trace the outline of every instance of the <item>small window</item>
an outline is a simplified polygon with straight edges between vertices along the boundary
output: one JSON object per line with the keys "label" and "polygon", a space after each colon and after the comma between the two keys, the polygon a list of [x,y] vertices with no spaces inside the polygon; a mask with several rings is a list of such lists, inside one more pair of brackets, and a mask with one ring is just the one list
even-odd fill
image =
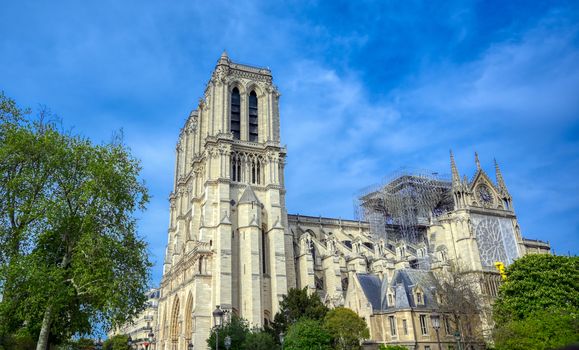
{"label": "small window", "polygon": [[428,331],[427,324],[426,315],[419,315],[420,324],[421,332],[422,335],[428,335]]}
{"label": "small window", "polygon": [[431,347],[427,345],[427,346],[424,347],[424,350],[431,350]]}
{"label": "small window", "polygon": [[404,335],[408,335],[408,329],[407,320],[405,319],[402,320],[403,331]]}
{"label": "small window", "polygon": [[416,292],[416,301],[418,305],[420,305],[424,304],[423,296],[421,292]]}
{"label": "small window", "polygon": [[389,318],[390,332],[392,337],[396,337],[397,335],[396,324],[396,320],[394,316],[389,316]]}
{"label": "small window", "polygon": [[392,294],[388,294],[388,305],[390,306],[394,306],[393,298]]}
{"label": "small window", "polygon": [[450,325],[450,321],[448,316],[444,316],[444,319],[445,331],[447,335],[451,335],[452,334],[452,330]]}

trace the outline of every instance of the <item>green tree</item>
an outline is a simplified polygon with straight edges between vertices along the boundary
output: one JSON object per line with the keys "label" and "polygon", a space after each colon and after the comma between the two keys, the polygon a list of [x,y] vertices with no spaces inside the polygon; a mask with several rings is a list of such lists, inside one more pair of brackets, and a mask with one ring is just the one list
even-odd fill
{"label": "green tree", "polygon": [[68,343],[67,349],[74,350],[94,350],[95,348],[95,344],[93,339],[87,338],[78,338],[80,339],[70,340]]}
{"label": "green tree", "polygon": [[505,323],[499,328],[495,329],[494,336],[496,350],[540,350],[561,348],[568,345],[579,343],[579,319],[577,313],[572,314],[554,310],[544,310],[535,312],[531,315],[521,320],[515,320]]}
{"label": "green tree", "polygon": [[34,350],[36,346],[35,340],[28,334],[24,331],[25,332],[19,332],[16,334],[5,334],[0,337],[0,350]]}
{"label": "green tree", "polygon": [[499,295],[494,304],[494,318],[498,326],[514,320],[521,320],[536,312],[550,308],[559,309],[576,315],[579,308],[579,257],[570,257],[539,254],[524,256],[506,268],[507,279],[500,288]]}
{"label": "green tree", "polygon": [[130,350],[130,348],[128,344],[128,336],[124,335],[116,335],[104,341],[103,346],[103,350]]}
{"label": "green tree", "polygon": [[549,349],[571,344],[579,341],[579,328],[578,324],[579,312],[579,258],[548,255],[527,255],[517,260],[506,269],[507,279],[500,288],[498,297],[493,306],[494,312],[495,328],[493,335],[497,349]]}
{"label": "green tree", "polygon": [[294,323],[289,327],[287,335],[285,336],[284,347],[285,350],[309,350],[313,349],[324,350],[328,350],[332,349],[332,337],[324,327],[322,326],[320,321],[311,320],[310,319],[303,318]]}
{"label": "green tree", "polygon": [[278,346],[276,342],[273,338],[271,334],[259,329],[251,332],[247,335],[243,343],[241,348],[244,350],[277,350]]}
{"label": "green tree", "polygon": [[[230,336],[231,340],[231,350],[241,350],[244,348],[242,346],[247,337],[250,333],[249,325],[247,321],[237,316],[233,315],[230,322],[226,323],[224,326],[220,327],[218,331],[219,349],[225,349],[224,340],[226,336]],[[212,329],[210,336],[207,340],[208,345],[210,349],[216,349],[216,339],[217,341],[216,329]]]}
{"label": "green tree", "polygon": [[0,305],[0,334],[8,334],[24,329],[38,336],[37,350],[45,350],[49,341],[58,343],[70,338],[74,334],[91,334],[93,324],[111,326],[123,322],[137,314],[144,305],[150,266],[145,242],[137,236],[134,214],[137,210],[143,210],[148,198],[147,189],[138,178],[140,166],[127,149],[118,139],[108,144],[94,145],[87,139],[62,132],[55,125],[42,118],[32,119],[11,100],[0,94],[0,221],[0,291],[2,298]]}
{"label": "green tree", "polygon": [[270,327],[266,330],[271,333],[276,341],[279,339],[279,334],[282,332],[287,333],[289,326],[301,318],[305,318],[318,321],[322,321],[328,312],[328,308],[323,303],[317,293],[308,294],[307,288],[301,289],[292,288],[288,292],[282,299],[279,312],[274,317],[274,321]]}
{"label": "green tree", "polygon": [[364,319],[358,316],[355,312],[350,309],[342,307],[337,307],[337,308],[330,310],[325,317],[323,325],[324,327],[334,339],[336,349],[345,350],[349,350],[360,349],[361,340],[369,338],[370,334],[368,328]]}

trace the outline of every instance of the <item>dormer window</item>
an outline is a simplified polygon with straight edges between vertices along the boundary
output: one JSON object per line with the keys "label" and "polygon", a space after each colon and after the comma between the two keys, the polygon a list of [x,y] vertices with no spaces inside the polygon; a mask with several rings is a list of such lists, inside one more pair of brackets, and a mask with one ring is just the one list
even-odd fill
{"label": "dormer window", "polygon": [[424,296],[423,292],[419,289],[415,290],[415,297],[416,305],[424,305]]}
{"label": "dormer window", "polygon": [[394,299],[392,294],[388,294],[388,305],[390,306],[394,306]]}

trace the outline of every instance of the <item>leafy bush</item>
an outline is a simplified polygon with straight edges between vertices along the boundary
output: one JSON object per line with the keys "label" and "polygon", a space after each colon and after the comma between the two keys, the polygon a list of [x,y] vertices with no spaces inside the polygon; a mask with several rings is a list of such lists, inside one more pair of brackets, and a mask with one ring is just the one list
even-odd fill
{"label": "leafy bush", "polygon": [[353,310],[343,307],[339,307],[329,311],[325,317],[324,322],[324,327],[334,339],[334,345],[336,349],[345,350],[355,350],[360,348],[360,344],[363,339],[367,339],[370,336],[368,328],[364,319],[358,316]]}
{"label": "leafy bush", "polygon": [[301,319],[289,327],[288,332],[285,338],[284,347],[285,350],[309,350],[313,349],[324,350],[328,350],[333,349],[332,344],[332,337],[322,326],[319,321],[316,321],[308,319]]}

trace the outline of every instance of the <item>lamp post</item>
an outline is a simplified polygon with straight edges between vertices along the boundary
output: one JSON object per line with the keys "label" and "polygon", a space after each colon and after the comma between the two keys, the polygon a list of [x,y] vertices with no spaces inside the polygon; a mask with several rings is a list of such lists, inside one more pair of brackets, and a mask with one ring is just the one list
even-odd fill
{"label": "lamp post", "polygon": [[281,333],[280,331],[279,338],[282,350],[284,349],[284,337],[285,335],[283,331]]}
{"label": "lamp post", "polygon": [[227,350],[229,350],[231,346],[231,338],[229,335],[225,337],[224,344]]}
{"label": "lamp post", "polygon": [[219,340],[218,335],[219,329],[222,325],[224,312],[220,309],[220,305],[216,305],[216,309],[213,312],[214,323],[216,328],[216,350],[218,350],[219,346]]}
{"label": "lamp post", "polygon": [[430,316],[432,325],[436,333],[437,341],[439,350],[443,350],[442,349],[439,336],[440,322],[440,315],[436,313],[432,313]]}
{"label": "lamp post", "polygon": [[457,342],[457,346],[458,350],[462,350],[460,341],[461,339],[461,335],[459,331],[457,330],[454,334],[455,339]]}
{"label": "lamp post", "polygon": [[99,341],[95,341],[95,349],[98,350],[102,350],[103,343],[102,342],[100,338],[97,340]]}
{"label": "lamp post", "polygon": [[148,338],[146,343],[145,341],[145,344],[146,350],[148,350],[150,345],[150,343],[151,345],[154,339],[154,334],[152,331],[148,333]]}

